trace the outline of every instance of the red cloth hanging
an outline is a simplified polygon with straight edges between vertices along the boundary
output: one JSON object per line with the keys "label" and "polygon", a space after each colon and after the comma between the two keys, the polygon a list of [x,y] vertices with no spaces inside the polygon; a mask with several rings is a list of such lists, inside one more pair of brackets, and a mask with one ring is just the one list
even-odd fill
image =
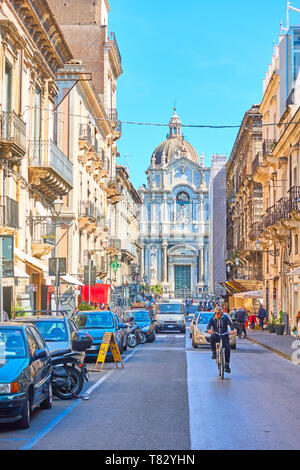
{"label": "red cloth hanging", "polygon": [[[106,304],[108,303],[108,290],[110,287],[110,285],[104,284],[95,284],[97,285],[90,286],[90,301],[91,303]],[[89,302],[89,286],[81,286],[81,301]]]}

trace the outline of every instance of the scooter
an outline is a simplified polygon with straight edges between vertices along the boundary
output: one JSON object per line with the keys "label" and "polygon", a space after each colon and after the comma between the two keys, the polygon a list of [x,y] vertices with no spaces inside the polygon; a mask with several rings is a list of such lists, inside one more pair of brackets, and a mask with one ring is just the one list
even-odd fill
{"label": "scooter", "polygon": [[127,345],[131,348],[133,348],[137,346],[138,342],[136,334],[137,324],[133,319],[131,319],[128,324],[129,328],[128,336],[127,337]]}
{"label": "scooter", "polygon": [[79,395],[83,387],[84,382],[89,380],[88,372],[84,363],[84,359],[85,355],[79,352],[68,350],[58,350],[51,353],[52,371],[52,387],[54,395],[61,399],[66,400],[74,398],[84,398]]}

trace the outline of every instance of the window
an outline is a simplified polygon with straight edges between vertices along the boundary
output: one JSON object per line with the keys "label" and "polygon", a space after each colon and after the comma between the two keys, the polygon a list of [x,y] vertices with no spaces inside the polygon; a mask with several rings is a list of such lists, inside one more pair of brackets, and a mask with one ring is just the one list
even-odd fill
{"label": "window", "polygon": [[36,351],[37,350],[39,349],[38,345],[33,335],[29,329],[30,328],[26,328],[26,334],[29,350],[31,356],[33,357]]}
{"label": "window", "polygon": [[184,192],[179,192],[176,199],[177,205],[178,203],[181,207],[182,206],[186,205],[190,203],[190,199],[188,194]]}
{"label": "window", "polygon": [[295,249],[294,253],[296,254],[294,255],[298,255],[299,240],[298,235],[299,234],[296,234],[294,238]]}
{"label": "window", "polygon": [[46,346],[43,340],[40,335],[39,335],[35,329],[30,327],[29,330],[32,334],[36,341],[38,345],[39,349],[46,349]]}

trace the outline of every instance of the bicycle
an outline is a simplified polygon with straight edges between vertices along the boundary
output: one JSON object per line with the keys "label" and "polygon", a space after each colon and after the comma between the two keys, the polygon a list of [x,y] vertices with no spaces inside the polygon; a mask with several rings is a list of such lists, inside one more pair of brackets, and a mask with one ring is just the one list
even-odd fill
{"label": "bicycle", "polygon": [[223,347],[222,340],[222,336],[229,334],[230,333],[226,332],[222,334],[216,332],[214,333],[220,336],[220,342],[216,344],[216,361],[218,368],[219,375],[221,379],[222,381],[224,377],[225,365],[225,348]]}

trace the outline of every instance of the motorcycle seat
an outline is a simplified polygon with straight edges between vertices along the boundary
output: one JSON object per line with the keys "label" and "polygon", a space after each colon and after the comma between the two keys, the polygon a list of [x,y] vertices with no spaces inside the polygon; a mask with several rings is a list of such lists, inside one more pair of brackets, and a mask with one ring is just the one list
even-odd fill
{"label": "motorcycle seat", "polygon": [[71,352],[71,349],[64,349],[60,350],[57,350],[53,351],[50,353],[51,357],[63,356]]}

